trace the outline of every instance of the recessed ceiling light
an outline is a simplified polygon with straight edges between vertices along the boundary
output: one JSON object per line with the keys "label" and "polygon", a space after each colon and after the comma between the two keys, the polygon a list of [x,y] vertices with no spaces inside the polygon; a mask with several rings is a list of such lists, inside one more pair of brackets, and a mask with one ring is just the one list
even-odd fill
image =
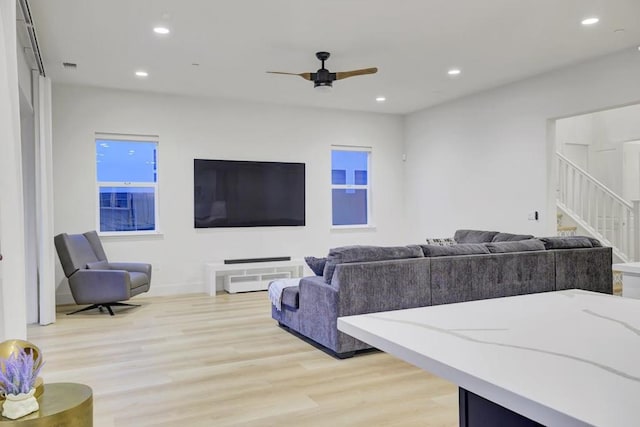
{"label": "recessed ceiling light", "polygon": [[168,28],[160,26],[153,28],[153,31],[158,34],[165,35],[170,33],[170,31]]}
{"label": "recessed ceiling light", "polygon": [[146,77],[148,76],[148,72],[140,70],[135,72],[135,75],[139,77]]}
{"label": "recessed ceiling light", "polygon": [[377,96],[375,100],[380,103],[384,102],[386,101],[386,97],[382,96]]}
{"label": "recessed ceiling light", "polygon": [[456,76],[461,74],[461,70],[456,68],[448,70],[448,75],[452,76]]}
{"label": "recessed ceiling light", "polygon": [[599,18],[595,17],[591,17],[589,18],[583,19],[581,22],[582,25],[586,26],[593,25],[599,22]]}

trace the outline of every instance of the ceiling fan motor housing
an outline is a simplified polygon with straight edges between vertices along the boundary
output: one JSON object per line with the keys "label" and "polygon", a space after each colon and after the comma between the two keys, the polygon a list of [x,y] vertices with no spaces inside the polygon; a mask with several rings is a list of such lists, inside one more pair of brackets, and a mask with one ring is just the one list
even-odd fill
{"label": "ceiling fan motor housing", "polygon": [[314,82],[314,87],[319,87],[326,86],[331,87],[332,83],[335,79],[335,73],[330,73],[326,68],[322,68],[312,75],[312,78]]}

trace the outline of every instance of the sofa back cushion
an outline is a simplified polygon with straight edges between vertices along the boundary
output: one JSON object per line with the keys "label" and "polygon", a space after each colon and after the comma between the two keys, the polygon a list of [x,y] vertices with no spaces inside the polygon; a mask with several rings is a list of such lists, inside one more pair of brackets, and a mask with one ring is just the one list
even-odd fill
{"label": "sofa back cushion", "polygon": [[498,232],[493,238],[492,241],[493,242],[516,241],[520,241],[524,240],[533,239],[534,237],[533,235],[515,234]]}
{"label": "sofa back cushion", "polygon": [[463,229],[455,231],[454,238],[457,243],[480,243],[491,242],[492,240],[498,233],[497,231],[492,231],[472,230]]}
{"label": "sofa back cushion", "polygon": [[542,251],[546,249],[544,243],[537,239],[527,239],[529,240],[513,241],[505,241],[486,243],[486,246],[490,253],[495,253],[521,252],[530,251]]}
{"label": "sofa back cushion", "polygon": [[485,244],[481,243],[461,243],[451,246],[427,245],[421,245],[422,250],[425,257],[431,257],[452,256],[461,255],[484,254],[488,254],[490,253]]}
{"label": "sofa back cushion", "polygon": [[589,238],[580,236],[573,236],[565,237],[554,236],[550,237],[546,237],[540,238],[544,245],[547,250],[556,249],[563,249],[586,248],[592,248],[593,244]]}
{"label": "sofa back cushion", "polygon": [[388,260],[410,258],[418,258],[423,257],[423,251],[418,245],[412,246],[383,247],[375,246],[359,246],[347,246],[334,248],[330,249],[324,269],[324,278],[326,283],[331,283],[335,269],[338,264],[348,263],[365,262]]}

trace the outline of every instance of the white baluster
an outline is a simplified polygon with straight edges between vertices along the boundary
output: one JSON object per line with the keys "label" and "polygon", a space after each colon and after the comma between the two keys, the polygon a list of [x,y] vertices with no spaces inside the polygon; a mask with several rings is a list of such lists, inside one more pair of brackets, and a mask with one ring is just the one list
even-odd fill
{"label": "white baluster", "polygon": [[633,230],[631,234],[630,234],[633,241],[634,250],[632,259],[636,261],[640,261],[640,235],[639,237],[640,229],[640,200],[633,200]]}

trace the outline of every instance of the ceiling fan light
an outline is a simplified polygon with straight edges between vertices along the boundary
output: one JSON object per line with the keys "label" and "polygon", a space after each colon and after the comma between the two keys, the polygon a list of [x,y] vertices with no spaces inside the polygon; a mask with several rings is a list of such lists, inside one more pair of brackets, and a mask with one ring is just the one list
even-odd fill
{"label": "ceiling fan light", "polygon": [[320,82],[316,81],[315,83],[314,81],[314,87],[316,91],[324,93],[328,93],[332,92],[332,82],[329,81],[325,82]]}

